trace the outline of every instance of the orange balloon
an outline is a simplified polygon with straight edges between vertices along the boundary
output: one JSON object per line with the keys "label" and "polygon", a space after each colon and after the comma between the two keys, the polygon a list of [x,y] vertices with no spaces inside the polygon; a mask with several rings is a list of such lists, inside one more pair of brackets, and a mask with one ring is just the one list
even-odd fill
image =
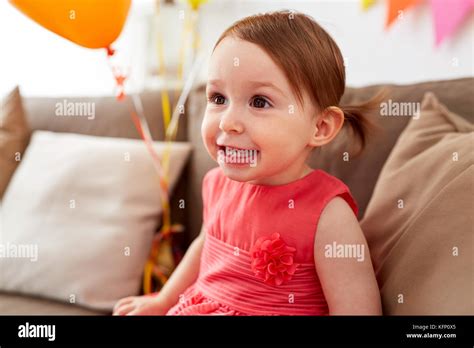
{"label": "orange balloon", "polygon": [[33,20],[47,29],[79,45],[89,48],[108,48],[117,38],[121,32],[129,11],[131,0],[21,0],[9,0],[11,4]]}

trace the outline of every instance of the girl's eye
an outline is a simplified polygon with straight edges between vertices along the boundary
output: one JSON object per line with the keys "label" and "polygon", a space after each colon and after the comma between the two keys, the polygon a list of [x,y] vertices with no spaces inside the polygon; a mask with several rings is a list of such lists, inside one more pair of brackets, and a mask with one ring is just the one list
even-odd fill
{"label": "girl's eye", "polygon": [[271,104],[263,97],[259,96],[255,96],[251,101],[251,106],[257,108],[266,108],[271,107]]}
{"label": "girl's eye", "polygon": [[218,105],[222,105],[225,104],[226,100],[227,99],[223,96],[219,94],[213,94],[208,100],[213,103]]}

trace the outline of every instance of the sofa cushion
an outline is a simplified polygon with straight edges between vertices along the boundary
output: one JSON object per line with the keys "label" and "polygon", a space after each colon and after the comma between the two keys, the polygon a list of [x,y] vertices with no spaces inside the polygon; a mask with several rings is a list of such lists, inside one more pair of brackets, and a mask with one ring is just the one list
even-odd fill
{"label": "sofa cushion", "polygon": [[381,292],[384,314],[428,315],[474,314],[472,274],[474,274],[472,233],[474,204],[473,198],[474,156],[472,149],[474,138],[474,124],[451,112],[431,93],[427,93],[423,101],[420,119],[412,119],[399,138],[383,168],[361,225],[367,238]]}
{"label": "sofa cushion", "polygon": [[[98,309],[110,310],[119,298],[140,293],[143,268],[150,251],[152,237],[160,221],[161,207],[159,181],[151,159],[142,140],[136,140],[87,136],[74,134],[35,131],[24,158],[7,189],[1,208],[0,289],[5,291],[39,295]],[[170,161],[169,186],[172,191],[190,153],[190,144],[176,142],[171,146]],[[167,145],[158,141],[155,145],[158,154],[162,156]]]}
{"label": "sofa cushion", "polygon": [[21,295],[20,294],[0,292],[0,315],[99,315],[108,314],[109,312],[103,312],[86,308],[79,306],[66,303],[38,297]]}
{"label": "sofa cushion", "polygon": [[29,139],[30,132],[23,109],[22,101],[18,87],[16,87],[0,101],[0,190],[0,200],[1,200],[11,178],[20,161],[27,146]]}
{"label": "sofa cushion", "polygon": [[[97,136],[139,139],[140,135],[136,129],[131,119],[130,110],[133,106],[132,99],[137,96],[130,95],[125,101],[118,101],[114,96],[88,97],[23,97],[23,103],[26,115],[32,130],[45,130],[55,132],[63,132]],[[143,113],[146,119],[152,136],[155,141],[163,141],[165,137],[162,106],[163,90],[148,90],[137,94],[143,108]],[[181,224],[187,227],[188,223],[187,209],[180,208],[182,199],[186,199],[185,195],[188,179],[187,174],[180,177],[170,203],[172,222]],[[86,108],[94,108],[94,117],[64,116],[56,115],[56,111],[65,105],[75,105]],[[187,141],[187,124],[188,112],[185,106],[185,115],[181,115],[175,141]],[[169,100],[172,107],[176,105],[180,90],[169,90]],[[183,244],[179,241],[185,237],[180,235],[177,239],[177,244]]]}

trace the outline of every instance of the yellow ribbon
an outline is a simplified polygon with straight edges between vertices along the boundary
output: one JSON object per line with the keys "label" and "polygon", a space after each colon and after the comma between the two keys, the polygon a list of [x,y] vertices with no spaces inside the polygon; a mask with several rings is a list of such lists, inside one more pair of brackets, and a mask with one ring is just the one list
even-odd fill
{"label": "yellow ribbon", "polygon": [[[160,254],[160,249],[166,242],[170,248],[171,246],[172,233],[182,232],[185,228],[181,225],[171,223],[168,187],[168,179],[170,156],[172,141],[176,138],[179,122],[180,113],[173,114],[171,118],[171,111],[169,94],[166,88],[162,88],[161,99],[166,145],[160,164],[156,165],[159,176],[160,186],[162,190],[161,200],[163,221],[160,230],[156,235],[151,250],[150,255],[145,265],[143,280],[143,290],[145,294],[153,292],[153,279],[157,280],[160,288],[168,280],[167,276],[160,266],[158,258]],[[183,78],[183,70],[186,54],[186,39],[190,32],[192,33],[192,46],[194,55],[200,47],[200,40],[197,29],[197,11],[201,5],[208,0],[190,0],[188,1],[193,11],[192,16],[186,16],[186,20],[183,29],[181,45],[179,56],[179,63],[177,73],[178,79],[182,84]],[[162,34],[158,29],[157,41],[158,71],[160,75],[164,77],[166,72],[164,61],[164,48]],[[146,120],[144,117],[138,117],[141,127]],[[147,139],[149,151],[152,151],[151,139]],[[157,1],[157,16],[160,15],[159,1]]]}

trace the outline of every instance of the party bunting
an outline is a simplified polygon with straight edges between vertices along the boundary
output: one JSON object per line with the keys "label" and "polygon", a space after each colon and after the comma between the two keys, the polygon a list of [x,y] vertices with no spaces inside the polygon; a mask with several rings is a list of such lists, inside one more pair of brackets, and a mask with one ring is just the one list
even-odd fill
{"label": "party bunting", "polygon": [[[447,38],[453,35],[472,12],[474,9],[474,0],[429,0],[433,17],[435,36],[435,43],[437,47]],[[396,20],[402,18],[404,12],[424,1],[420,0],[387,0],[386,28],[390,27]],[[361,0],[363,9],[365,10],[373,4],[373,0]]]}
{"label": "party bunting", "polygon": [[192,9],[195,11],[199,10],[200,6],[203,4],[207,2],[207,0],[188,0],[188,2]]}
{"label": "party bunting", "polygon": [[435,43],[437,46],[446,38],[454,34],[454,33],[471,12],[474,8],[474,0],[453,0],[449,1],[443,0],[431,0],[431,4],[433,15],[435,34]]}
{"label": "party bunting", "polygon": [[362,8],[364,11],[369,9],[375,2],[377,0],[361,0],[361,4]]}
{"label": "party bunting", "polygon": [[404,11],[415,5],[421,1],[419,0],[388,0],[388,5],[387,3],[388,8],[386,22],[386,28],[387,28],[397,19],[402,15]]}

